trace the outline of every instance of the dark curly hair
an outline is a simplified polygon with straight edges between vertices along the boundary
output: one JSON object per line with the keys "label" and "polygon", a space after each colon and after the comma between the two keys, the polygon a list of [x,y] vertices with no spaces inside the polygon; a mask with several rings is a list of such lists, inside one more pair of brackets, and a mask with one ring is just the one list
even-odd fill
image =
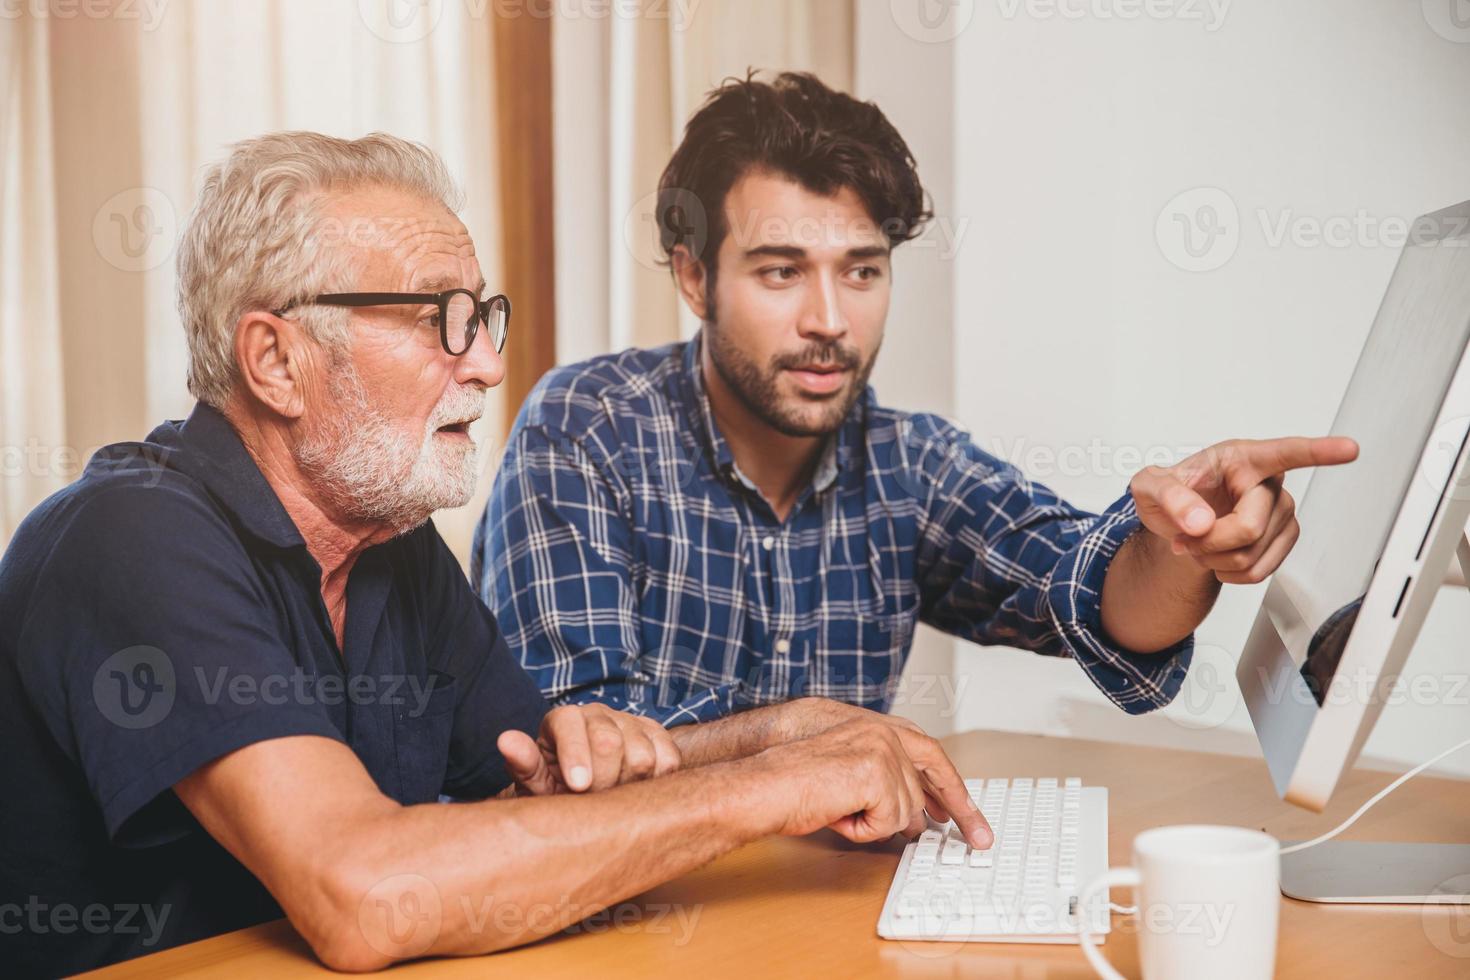
{"label": "dark curly hair", "polygon": [[728,231],[723,210],[727,192],[746,172],[765,169],[787,177],[813,192],[827,197],[846,187],[856,193],[892,246],[917,237],[931,216],[909,147],[877,106],[829,88],[812,74],[785,72],[769,83],[757,80],[752,69],[744,79],[730,78],[713,91],[688,123],[681,141],[659,180],[656,218],[665,261],[681,244],[714,275],[716,255]]}

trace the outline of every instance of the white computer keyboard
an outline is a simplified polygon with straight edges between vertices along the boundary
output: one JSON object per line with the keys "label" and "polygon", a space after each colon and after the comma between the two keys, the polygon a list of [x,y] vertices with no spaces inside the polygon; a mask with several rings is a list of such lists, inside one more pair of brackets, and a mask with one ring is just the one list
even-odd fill
{"label": "white computer keyboard", "polygon": [[[1066,778],[966,779],[966,785],[996,834],[995,846],[984,851],[971,850],[952,823],[930,830],[906,847],[879,919],[878,934],[886,939],[1042,943],[1077,943],[1079,890],[1108,867],[1107,789],[1081,785],[1080,778]],[[1109,930],[1108,894],[1103,889],[1086,911],[1098,943]]]}

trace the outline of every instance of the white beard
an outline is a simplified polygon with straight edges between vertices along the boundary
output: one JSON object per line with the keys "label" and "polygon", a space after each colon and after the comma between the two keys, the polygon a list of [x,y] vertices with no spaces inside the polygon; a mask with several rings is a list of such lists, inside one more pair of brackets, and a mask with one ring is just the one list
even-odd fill
{"label": "white beard", "polygon": [[339,410],[318,424],[293,450],[298,467],[311,478],[317,490],[347,518],[389,526],[395,534],[403,534],[425,523],[435,510],[468,504],[476,487],[478,450],[473,442],[435,437],[439,426],[481,415],[485,395],[477,389],[457,386],[447,392],[426,423],[422,437],[416,441],[369,403],[359,375],[346,358],[331,366],[330,393]]}

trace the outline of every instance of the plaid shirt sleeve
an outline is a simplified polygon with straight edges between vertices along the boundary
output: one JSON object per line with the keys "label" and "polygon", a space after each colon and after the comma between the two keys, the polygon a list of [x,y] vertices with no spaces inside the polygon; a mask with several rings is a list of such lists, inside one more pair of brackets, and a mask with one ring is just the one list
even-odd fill
{"label": "plaid shirt sleeve", "polygon": [[903,442],[908,490],[924,496],[926,519],[917,560],[923,621],[952,634],[981,644],[1006,644],[1048,655],[1071,656],[1107,697],[1130,714],[1142,713],[1167,705],[1181,689],[1193,651],[1192,635],[1165,650],[1143,655],[1123,648],[1108,637],[1101,623],[1101,592],[1109,564],[1125,540],[1141,528],[1131,496],[1126,494],[1098,516],[1076,509],[1043,486],[1029,481],[1014,467],[982,451],[958,429],[934,424],[915,428]]}
{"label": "plaid shirt sleeve", "polygon": [[594,440],[579,440],[538,425],[518,425],[497,475],[486,513],[475,532],[470,576],[495,613],[508,642],[548,699],[558,704],[597,702],[654,719],[666,726],[719,718],[737,707],[738,683],[701,690],[672,705],[650,699],[650,680],[637,670],[640,636],[629,498],[615,467]]}

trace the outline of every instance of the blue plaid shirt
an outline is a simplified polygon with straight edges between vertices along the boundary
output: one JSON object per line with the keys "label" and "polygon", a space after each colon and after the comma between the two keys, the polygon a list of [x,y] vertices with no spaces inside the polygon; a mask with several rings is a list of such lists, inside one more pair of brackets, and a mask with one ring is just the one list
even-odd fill
{"label": "blue plaid shirt", "polygon": [[632,350],[553,370],[537,385],[516,420],[489,502],[475,533],[471,573],[510,646],[550,699],[573,703],[600,701],[672,724],[711,719],[747,707],[815,694],[885,711],[890,706],[919,620],[964,639],[1072,657],[1111,700],[1132,714],[1165,705],[1178,693],[1192,654],[1192,638],[1155,654],[1135,654],[1111,642],[1100,626],[1100,592],[1109,561],[1140,522],[1127,495],[1098,516],[1078,510],[972,443],[966,433],[939,417],[882,408],[869,388],[828,444],[813,479],[783,523],[737,466],[714,421],[703,387],[697,340],[650,350]]}

